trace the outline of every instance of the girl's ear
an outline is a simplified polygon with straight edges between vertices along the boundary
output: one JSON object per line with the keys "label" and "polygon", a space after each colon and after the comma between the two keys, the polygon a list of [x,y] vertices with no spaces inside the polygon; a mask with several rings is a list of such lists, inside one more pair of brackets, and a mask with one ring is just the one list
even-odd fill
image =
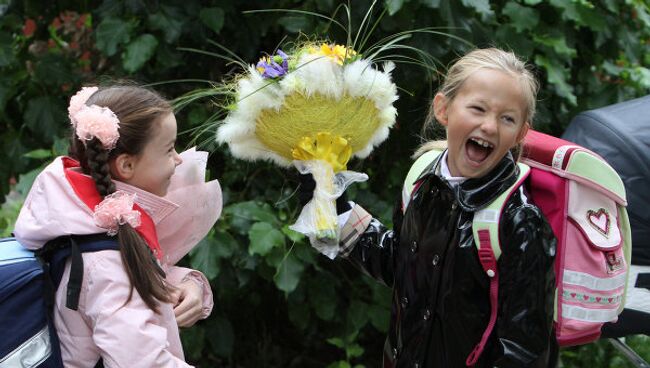
{"label": "girl's ear", "polygon": [[135,168],[135,156],[126,153],[122,153],[117,156],[111,163],[111,167],[112,175],[115,179],[122,181],[129,180],[133,176]]}
{"label": "girl's ear", "polygon": [[437,121],[442,125],[446,127],[448,124],[448,117],[447,110],[448,100],[446,96],[438,91],[433,100],[433,105],[434,115]]}
{"label": "girl's ear", "polygon": [[528,122],[525,122],[521,128],[519,133],[517,137],[517,142],[518,144],[522,142],[528,132],[530,125]]}

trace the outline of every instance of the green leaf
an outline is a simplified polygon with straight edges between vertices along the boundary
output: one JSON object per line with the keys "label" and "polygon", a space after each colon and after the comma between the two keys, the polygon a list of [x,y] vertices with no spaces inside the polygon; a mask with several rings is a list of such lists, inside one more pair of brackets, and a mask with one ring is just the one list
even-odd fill
{"label": "green leaf", "polygon": [[53,152],[52,156],[62,156],[67,155],[69,151],[70,141],[68,137],[63,137],[65,138],[59,138],[55,140],[53,145],[52,148],[52,152]]}
{"label": "green leaf", "polygon": [[529,30],[535,28],[539,22],[539,15],[537,10],[517,4],[516,2],[510,1],[506,5],[503,9],[503,14],[507,16],[511,21],[510,25],[514,26],[517,32],[521,32],[525,30]]}
{"label": "green leaf", "polygon": [[302,233],[297,232],[289,228],[290,225],[284,225],[281,230],[283,234],[287,236],[292,242],[299,242],[306,238],[305,237]]}
{"label": "green leaf", "polygon": [[376,305],[369,305],[368,311],[368,315],[371,323],[377,330],[384,333],[388,331],[389,324],[390,320],[390,315],[389,310],[380,306]]}
{"label": "green leaf", "polygon": [[161,5],[161,11],[150,15],[148,21],[152,29],[162,31],[164,34],[164,39],[167,44],[176,43],[182,32],[184,23],[179,9],[177,8],[166,5]]}
{"label": "green leaf", "polygon": [[224,22],[224,11],[220,8],[213,7],[211,8],[205,8],[201,9],[199,17],[202,22],[209,28],[218,34],[221,30],[223,26]]}
{"label": "green leaf", "polygon": [[407,0],[384,0],[384,3],[389,15],[391,16],[398,12],[403,6],[406,1],[409,1]]}
{"label": "green leaf", "polygon": [[216,231],[213,238],[216,245],[215,253],[218,258],[230,258],[234,253],[237,248],[239,248],[239,244],[235,238],[229,233],[225,231]]}
{"label": "green leaf", "polygon": [[294,253],[289,253],[284,261],[277,268],[273,279],[275,284],[278,289],[287,293],[293,292],[296,288],[301,278],[301,276],[304,270],[304,265],[292,255]]}
{"label": "green leaf", "polygon": [[330,321],[334,316],[338,299],[337,297],[335,289],[330,280],[324,279],[317,285],[312,284],[311,282],[308,291],[309,298],[308,299],[317,316],[323,320]]}
{"label": "green leaf", "polygon": [[578,11],[577,6],[574,1],[558,0],[550,0],[550,4],[559,10],[561,14],[563,20],[572,20],[580,24],[581,22],[580,15]]}
{"label": "green leaf", "polygon": [[11,35],[4,32],[0,32],[0,67],[7,66],[11,64],[15,61],[15,56],[13,52],[12,46],[13,40]]}
{"label": "green leaf", "polygon": [[265,222],[275,224],[279,224],[274,212],[270,206],[267,203],[252,201],[238,203],[228,206],[224,209],[224,213],[233,216],[233,223],[236,219],[240,219],[250,221]]}
{"label": "green leaf", "polygon": [[595,32],[599,32],[603,31],[608,28],[607,19],[604,15],[602,10],[598,9],[583,7],[579,7],[578,11],[580,18],[581,23],[588,27]]}
{"label": "green leaf", "polygon": [[65,115],[57,100],[50,96],[44,96],[31,99],[28,103],[24,115],[24,121],[31,131],[43,138],[47,142],[52,142],[57,135],[57,131],[65,125]]}
{"label": "green leaf", "polygon": [[567,83],[566,76],[567,78],[568,73],[563,66],[539,54],[535,59],[536,64],[545,68],[547,72],[547,81],[553,85],[556,92],[561,96],[567,99],[571,105],[577,105],[577,99],[573,92],[573,87]]}
{"label": "green leaf", "polygon": [[19,176],[18,184],[17,182],[16,187],[16,191],[23,195],[27,195],[33,184],[36,178],[42,171],[43,167],[39,168],[35,169],[28,172]]}
{"label": "green leaf", "polygon": [[357,300],[353,300],[350,305],[347,311],[347,316],[348,320],[354,327],[354,329],[359,330],[366,325],[369,320],[368,308],[368,304],[361,302]]}
{"label": "green leaf", "polygon": [[122,56],[123,66],[126,71],[130,73],[134,73],[143,67],[146,62],[151,59],[155,52],[155,50],[158,44],[158,40],[151,34],[145,34],[141,35],[128,45],[125,52]]}
{"label": "green leaf", "polygon": [[203,273],[209,281],[216,278],[220,272],[218,261],[218,249],[220,245],[216,242],[214,238],[207,236],[198,243],[190,252],[190,263],[191,267]]}
{"label": "green leaf", "polygon": [[364,350],[360,345],[355,343],[350,345],[346,347],[346,355],[349,359],[359,357],[363,355],[364,351]]}
{"label": "green leaf", "polygon": [[24,155],[25,157],[35,159],[44,159],[49,158],[53,155],[51,150],[42,149],[38,149],[25,153]]}
{"label": "green leaf", "polygon": [[234,343],[234,331],[231,322],[224,317],[220,316],[210,317],[210,322],[206,328],[207,332],[206,332],[208,341],[214,352],[220,356],[229,358],[232,354]]}
{"label": "green leaf", "polygon": [[326,341],[332,345],[337,347],[343,349],[345,345],[345,343],[343,339],[339,337],[334,337],[326,340]]}
{"label": "green leaf", "polygon": [[500,26],[496,31],[496,39],[499,40],[498,46],[505,49],[516,50],[517,54],[527,59],[530,58],[534,50],[535,44],[530,41],[530,35],[526,33],[517,32],[512,26],[508,25]]}
{"label": "green leaf", "polygon": [[524,4],[529,5],[536,5],[542,2],[544,0],[524,0]]}
{"label": "green leaf", "polygon": [[95,31],[96,39],[96,47],[108,56],[112,56],[116,54],[119,45],[128,43],[131,38],[131,34],[134,28],[134,24],[117,18],[104,18]]}
{"label": "green leaf", "polygon": [[36,68],[35,69],[36,78],[43,84],[52,89],[58,89],[62,84],[73,83],[77,77],[71,68],[71,64],[65,58],[60,55],[59,54],[47,54],[35,63]]}
{"label": "green leaf", "polygon": [[[302,302],[289,302],[288,305],[288,317],[291,322],[300,329],[304,331],[310,326],[310,320],[311,322],[309,304]],[[291,294],[292,295],[297,294],[297,291]]]}
{"label": "green leaf", "polygon": [[206,332],[204,328],[191,328],[189,329],[181,329],[180,334],[182,342],[184,352],[191,360],[195,361],[200,359],[202,351],[204,348],[206,339],[205,338],[205,332]]}
{"label": "green leaf", "polygon": [[494,14],[490,7],[490,3],[489,0],[461,0],[462,4],[466,7],[472,8],[476,10],[478,13],[484,16],[492,15]]}
{"label": "green leaf", "polygon": [[534,41],[538,43],[552,48],[554,52],[565,57],[566,60],[569,60],[575,57],[577,53],[575,49],[567,45],[566,40],[563,36],[549,36],[546,35],[542,36],[534,36]]}
{"label": "green leaf", "polygon": [[268,254],[270,250],[276,247],[282,247],[285,243],[285,236],[271,224],[264,222],[258,222],[252,226],[249,232],[249,237],[250,241],[249,250],[250,255],[258,254],[262,256]]}
{"label": "green leaf", "polygon": [[9,192],[4,198],[4,202],[0,207],[0,237],[9,237],[14,229],[16,220],[19,214],[25,199],[26,195],[15,190]]}
{"label": "green leaf", "polygon": [[630,79],[637,84],[638,84],[641,89],[650,90],[650,69],[643,67],[639,66],[637,67],[631,68],[630,73]]}

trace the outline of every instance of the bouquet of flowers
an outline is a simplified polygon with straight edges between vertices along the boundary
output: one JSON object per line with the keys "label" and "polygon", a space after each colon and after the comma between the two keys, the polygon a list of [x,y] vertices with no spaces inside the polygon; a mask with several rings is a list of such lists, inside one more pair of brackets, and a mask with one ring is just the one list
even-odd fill
{"label": "bouquet of flowers", "polygon": [[338,253],[338,231],[335,201],[351,182],[367,180],[367,175],[345,170],[350,157],[366,158],[376,146],[386,139],[397,115],[393,104],[397,99],[397,89],[390,76],[394,63],[388,62],[379,67],[349,47],[321,42],[309,42],[287,52],[278,49],[274,54],[263,57],[255,66],[250,65],[245,73],[237,79],[235,104],[217,132],[217,141],[227,143],[234,157],[249,160],[267,159],[283,166],[294,166],[303,174],[312,173],[316,184],[313,198],[303,209],[292,229],[306,235],[320,252],[332,258]]}

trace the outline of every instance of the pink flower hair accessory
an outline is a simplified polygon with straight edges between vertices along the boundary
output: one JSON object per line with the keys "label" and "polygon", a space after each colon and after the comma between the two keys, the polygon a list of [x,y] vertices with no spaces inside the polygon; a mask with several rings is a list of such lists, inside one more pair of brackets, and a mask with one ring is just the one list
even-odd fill
{"label": "pink flower hair accessory", "polygon": [[119,137],[119,119],[109,108],[94,105],[90,106],[84,106],[72,117],[76,124],[75,128],[76,134],[83,142],[96,138],[101,142],[103,147],[108,150],[112,150],[115,146]]}
{"label": "pink flower hair accessory", "polygon": [[95,224],[99,227],[108,230],[107,234],[110,236],[117,234],[120,225],[128,224],[134,228],[138,227],[141,223],[140,212],[133,209],[135,198],[135,194],[129,194],[124,191],[117,191],[103,198],[105,199],[95,207],[93,216]]}
{"label": "pink flower hair accessory", "polygon": [[99,88],[95,86],[90,87],[84,87],[73,96],[71,97],[68,109],[69,116],[71,124],[74,126],[77,124],[74,117],[85,105],[90,96],[97,92]]}

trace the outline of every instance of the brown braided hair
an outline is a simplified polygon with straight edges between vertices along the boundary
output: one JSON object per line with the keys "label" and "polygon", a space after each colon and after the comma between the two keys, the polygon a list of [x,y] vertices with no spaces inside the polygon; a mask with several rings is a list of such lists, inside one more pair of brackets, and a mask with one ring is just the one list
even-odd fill
{"label": "brown braided hair", "polygon": [[[122,153],[137,155],[142,152],[160,118],[173,112],[171,105],[157,93],[143,87],[131,86],[112,86],[114,87],[101,88],[88,99],[86,105],[96,105],[110,108],[120,121],[119,130],[120,137],[114,149],[108,152],[95,137],[84,145],[73,132],[70,151],[70,155],[79,161],[84,172],[92,177],[99,193],[103,198],[115,191],[115,185],[112,180],[110,166],[111,161]],[[131,284],[130,294],[126,302],[131,301],[134,287],[148,307],[157,313],[158,301],[170,302],[170,292],[173,287],[165,282],[164,276],[149,247],[141,236],[128,223],[120,226],[117,234],[122,261]]]}

